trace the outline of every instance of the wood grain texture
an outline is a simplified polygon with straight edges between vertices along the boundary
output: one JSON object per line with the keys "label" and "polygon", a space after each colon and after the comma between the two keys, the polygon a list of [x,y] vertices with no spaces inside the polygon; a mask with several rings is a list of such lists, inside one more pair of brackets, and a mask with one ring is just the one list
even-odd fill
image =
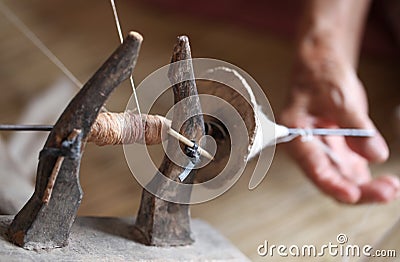
{"label": "wood grain texture", "polygon": [[[169,182],[172,181],[179,182],[178,176],[186,169],[172,161],[169,157],[175,160],[185,156],[182,153],[184,149],[175,138],[168,138],[167,152],[159,169],[159,175],[154,177],[147,187],[152,188],[152,192],[156,192],[157,196],[144,189],[142,195],[141,203],[137,217],[136,226],[138,236],[138,240],[148,245],[163,246],[172,246],[187,245],[193,242],[191,235],[189,205],[174,203],[163,200],[167,197],[178,198],[185,202],[190,202],[191,190],[184,190]],[[182,135],[198,143],[200,139],[204,134],[204,125],[200,101],[197,95],[197,90],[192,65],[189,41],[186,36],[181,36],[175,45],[168,74],[170,80],[173,85],[174,101],[175,105],[173,114],[172,127],[175,130],[179,130]],[[195,175],[195,170],[192,170],[184,183],[192,183]],[[169,180],[163,181],[161,180],[162,176],[166,176]]]}
{"label": "wood grain texture", "polygon": [[[68,236],[82,198],[83,194],[79,181],[79,169],[86,138],[102,107],[113,90],[124,80],[128,78],[131,74],[137,59],[142,37],[136,33],[130,33],[127,38],[84,86],[72,100],[58,120],[49,135],[43,149],[40,154],[34,194],[16,216],[9,229],[10,240],[15,243],[27,249],[51,248],[65,246],[68,242]],[[46,204],[43,200],[55,165],[60,156],[64,157],[52,190],[51,197]],[[74,139],[65,145],[67,138],[74,130],[79,130],[79,134]]]}

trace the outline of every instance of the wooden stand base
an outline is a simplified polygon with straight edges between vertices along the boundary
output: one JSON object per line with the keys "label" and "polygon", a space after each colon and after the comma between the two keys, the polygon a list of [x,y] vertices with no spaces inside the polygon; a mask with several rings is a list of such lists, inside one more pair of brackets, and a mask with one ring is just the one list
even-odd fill
{"label": "wooden stand base", "polygon": [[199,220],[191,220],[193,235],[195,241],[193,245],[180,247],[160,247],[146,246],[138,243],[133,240],[134,226],[135,222],[133,218],[112,218],[90,217],[79,217],[75,220],[69,240],[69,244],[67,247],[50,250],[26,250],[9,242],[6,234],[7,229],[13,218],[12,216],[0,216],[0,260],[5,261],[116,261],[225,261],[250,261],[225,238],[209,225],[203,221]]}

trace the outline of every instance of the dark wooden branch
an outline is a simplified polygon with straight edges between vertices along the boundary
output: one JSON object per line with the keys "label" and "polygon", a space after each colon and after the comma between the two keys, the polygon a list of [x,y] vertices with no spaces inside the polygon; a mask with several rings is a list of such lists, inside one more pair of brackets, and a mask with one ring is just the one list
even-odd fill
{"label": "dark wooden branch", "polygon": [[[190,222],[189,205],[173,203],[163,200],[144,189],[142,195],[141,203],[136,222],[136,233],[139,241],[147,245],[164,246],[188,245],[194,241],[191,237]],[[194,79],[189,42],[187,36],[180,36],[175,46],[169,71],[169,76],[171,83],[178,83],[173,86],[174,98],[175,104],[181,101],[174,109],[172,123],[172,129],[179,130],[181,134],[198,143],[200,138],[204,135],[204,126],[202,112],[196,86]],[[147,188],[151,187],[153,192],[157,192],[157,196],[163,196],[178,197],[189,202],[191,190],[182,191],[177,189],[176,184],[166,183],[160,180],[160,176],[156,176],[149,184]],[[173,163],[166,154],[159,169],[159,172],[173,181],[179,181],[178,176],[186,169]],[[183,155],[179,148],[184,149],[176,139],[170,137],[168,140],[167,152],[170,157],[176,159]],[[195,171],[193,169],[184,183],[192,183]],[[188,119],[190,115],[194,116]]]}
{"label": "dark wooden branch", "polygon": [[[79,169],[81,157],[85,144],[86,138],[103,105],[111,93],[120,83],[131,75],[138,56],[142,38],[138,33],[131,32],[126,39],[84,86],[69,104],[56,123],[49,136],[39,157],[39,162],[37,172],[35,192],[28,202],[16,216],[9,229],[8,233],[11,241],[27,249],[35,249],[61,247],[67,244],[71,227],[76,215],[83,194],[79,182]],[[56,163],[60,156],[64,158],[58,171],[54,185],[48,183]],[[68,136],[76,130],[80,132],[74,140],[68,140]],[[52,186],[51,197],[47,198],[46,191],[47,186]]]}

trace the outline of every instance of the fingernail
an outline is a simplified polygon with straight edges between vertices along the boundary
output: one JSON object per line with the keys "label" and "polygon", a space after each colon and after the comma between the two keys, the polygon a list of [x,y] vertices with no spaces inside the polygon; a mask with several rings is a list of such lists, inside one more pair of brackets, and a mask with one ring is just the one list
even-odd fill
{"label": "fingernail", "polygon": [[346,193],[341,195],[339,195],[337,196],[339,201],[349,204],[353,204],[359,201],[359,200],[361,196],[361,192],[359,188],[358,187],[354,187],[349,189],[348,189]]}
{"label": "fingernail", "polygon": [[399,199],[400,197],[400,179],[397,177],[395,177],[394,181],[394,185],[396,193],[395,195],[395,199]]}
{"label": "fingernail", "polygon": [[393,182],[393,184],[397,191],[398,190],[400,189],[400,179],[398,177],[394,177]]}
{"label": "fingernail", "polygon": [[371,152],[374,159],[380,162],[386,161],[388,159],[389,155],[389,151],[386,143],[382,137],[379,134],[374,137],[369,139],[368,138],[367,147],[369,152]]}

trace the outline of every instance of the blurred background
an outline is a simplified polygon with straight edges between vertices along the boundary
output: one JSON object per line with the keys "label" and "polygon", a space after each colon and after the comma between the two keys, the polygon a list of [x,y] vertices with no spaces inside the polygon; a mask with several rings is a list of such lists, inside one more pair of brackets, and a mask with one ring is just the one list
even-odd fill
{"label": "blurred background", "polygon": [[[302,5],[301,1],[216,1],[191,2],[158,0],[146,1],[116,1],[123,31],[134,30],[139,32],[145,37],[133,77],[137,84],[152,72],[169,62],[176,36],[184,34],[190,38],[193,57],[201,57],[221,59],[240,67],[249,73],[264,90],[276,115],[282,109],[289,84],[296,26]],[[266,178],[253,192],[248,190],[249,175],[243,175],[235,186],[223,195],[209,202],[192,206],[192,216],[206,221],[218,230],[252,260],[264,260],[257,253],[257,247],[266,240],[276,245],[309,244],[321,245],[336,241],[338,233],[346,233],[351,244],[374,244],[400,216],[400,201],[384,205],[372,205],[352,206],[339,204],[321,193],[304,177],[299,169],[278,146],[274,160]],[[86,82],[119,43],[110,1],[9,0],[2,2],[24,22],[82,83]],[[53,124],[58,115],[78,89],[73,83],[20,32],[2,13],[0,19],[0,123]],[[400,105],[400,53],[380,6],[375,6],[369,19],[359,67],[359,75],[366,87],[369,98],[371,116],[387,140],[391,150],[391,158],[386,164],[372,167],[375,174],[389,172],[400,175],[400,110],[395,107]],[[140,202],[141,188],[128,169],[121,146],[98,147],[88,143],[82,162],[80,174],[84,197],[78,214],[84,216],[135,216]],[[6,185],[7,181],[19,176],[33,183],[39,150],[44,142],[45,134],[17,133],[0,133],[3,162],[0,184]],[[107,103],[107,109],[114,111],[123,111],[132,93],[130,85],[125,83],[112,96]]]}

